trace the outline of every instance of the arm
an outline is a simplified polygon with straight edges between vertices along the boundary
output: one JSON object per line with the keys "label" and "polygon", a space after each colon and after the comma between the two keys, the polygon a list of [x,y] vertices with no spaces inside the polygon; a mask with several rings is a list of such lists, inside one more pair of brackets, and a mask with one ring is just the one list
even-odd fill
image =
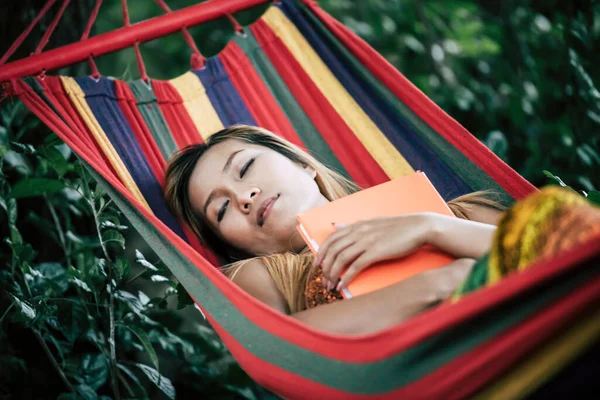
{"label": "arm", "polygon": [[489,251],[496,229],[496,225],[469,220],[460,219],[436,214],[437,215],[430,215],[428,232],[425,236],[425,242],[434,246],[458,258],[465,257],[477,259]]}
{"label": "arm", "polygon": [[314,264],[322,266],[324,276],[328,289],[335,287],[339,290],[346,285],[360,272],[376,262],[404,257],[423,245],[430,244],[457,258],[479,258],[489,250],[496,227],[492,225],[428,212],[390,217],[375,218],[340,227],[326,239],[319,249]]}
{"label": "arm", "polygon": [[[395,325],[437,304],[448,297],[454,289],[466,276],[470,270],[474,261],[469,259],[459,259],[444,267],[422,273],[388,287],[368,294],[302,311],[290,316],[314,328],[328,332],[340,334],[367,334]],[[235,281],[243,289],[253,296],[279,311],[287,314],[284,300],[262,262],[256,261],[247,264],[237,275]]]}

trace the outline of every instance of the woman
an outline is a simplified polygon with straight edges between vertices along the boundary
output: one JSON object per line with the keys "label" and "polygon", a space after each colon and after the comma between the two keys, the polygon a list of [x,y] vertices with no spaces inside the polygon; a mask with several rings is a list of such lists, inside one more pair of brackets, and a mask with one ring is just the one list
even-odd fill
{"label": "woman", "polygon": [[[347,226],[341,226],[325,241],[316,258],[307,249],[296,229],[296,215],[359,190],[355,185],[296,146],[261,128],[237,125],[215,133],[206,143],[187,147],[171,158],[167,167],[165,195],[168,206],[226,263],[233,263],[225,270],[230,278],[251,295],[270,306],[316,328],[330,332],[359,334],[372,332],[398,323],[446,299],[469,272],[475,260],[488,251],[500,212],[496,203],[475,192],[448,203],[457,218],[428,213],[368,220]],[[424,244],[431,244],[455,256],[457,260],[445,267],[423,273],[378,291],[347,300],[308,309],[305,294],[307,286],[314,281],[317,267],[322,266],[322,280],[327,290],[340,289],[363,269],[378,261],[401,257]],[[348,272],[338,281],[345,265],[350,265]]]}

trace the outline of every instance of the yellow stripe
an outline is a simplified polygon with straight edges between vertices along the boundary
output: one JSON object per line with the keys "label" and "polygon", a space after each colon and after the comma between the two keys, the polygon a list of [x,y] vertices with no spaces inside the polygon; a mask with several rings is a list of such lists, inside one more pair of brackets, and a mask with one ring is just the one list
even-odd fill
{"label": "yellow stripe", "polygon": [[298,30],[277,7],[272,7],[261,17],[282,41],[297,61],[308,74],[323,94],[377,162],[391,179],[414,172],[412,168],[393,145],[389,141],[365,112],[345,89]]}
{"label": "yellow stripe", "polygon": [[101,127],[85,99],[85,94],[73,78],[60,76],[65,90],[74,106],[94,137],[96,141],[113,167],[121,181],[134,197],[150,211],[152,211],[135,182]]}
{"label": "yellow stripe", "polygon": [[571,362],[597,340],[600,336],[600,311],[579,323],[564,334],[553,340],[519,365],[482,392],[478,393],[474,399],[491,400],[521,399],[530,394],[557,373],[566,365]]}
{"label": "yellow stripe", "polygon": [[212,104],[201,81],[196,75],[191,72],[190,72],[169,81],[179,93],[183,100],[183,103],[188,113],[191,117],[202,137],[205,142],[210,135],[224,128],[224,126]]}

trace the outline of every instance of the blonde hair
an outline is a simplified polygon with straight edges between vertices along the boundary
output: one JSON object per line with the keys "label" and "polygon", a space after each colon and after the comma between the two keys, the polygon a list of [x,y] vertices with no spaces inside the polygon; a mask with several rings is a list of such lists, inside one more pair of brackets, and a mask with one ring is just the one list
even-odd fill
{"label": "blonde hair", "polygon": [[[196,235],[217,255],[225,266],[222,271],[232,280],[242,267],[252,260],[258,260],[262,262],[273,279],[292,313],[306,308],[305,288],[314,272],[311,267],[314,256],[306,248],[298,253],[289,252],[255,257],[237,249],[221,240],[194,212],[191,206],[188,192],[189,180],[196,163],[205,152],[213,146],[226,140],[233,139],[268,148],[277,152],[300,165],[312,167],[316,172],[315,180],[323,196],[331,202],[361,189],[342,175],[331,169],[297,146],[263,128],[244,125],[234,125],[218,132],[209,137],[206,143],[187,146],[174,154],[169,160],[166,171],[165,200],[171,211],[193,230]],[[481,191],[463,195],[447,203],[457,217],[467,219],[469,210],[475,205],[483,205],[499,209],[503,208],[498,203],[485,197],[490,193]]]}

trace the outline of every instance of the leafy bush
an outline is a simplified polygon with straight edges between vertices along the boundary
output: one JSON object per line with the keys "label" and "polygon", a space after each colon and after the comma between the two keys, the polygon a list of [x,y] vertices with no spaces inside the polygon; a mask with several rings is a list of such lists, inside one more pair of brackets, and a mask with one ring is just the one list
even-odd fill
{"label": "leafy bush", "polygon": [[[251,381],[235,362],[212,330],[203,323],[200,313],[194,312],[187,317],[175,310],[192,303],[184,289],[171,279],[168,271],[143,243],[105,193],[94,181],[68,147],[45,129],[18,101],[13,105],[4,102],[0,115],[0,231],[4,239],[0,246],[0,327],[0,398],[7,394],[17,398],[101,399],[114,398],[175,398],[176,393],[181,398],[253,398],[269,396],[266,392]],[[144,251],[126,249],[126,236],[129,243],[137,243]]]}

